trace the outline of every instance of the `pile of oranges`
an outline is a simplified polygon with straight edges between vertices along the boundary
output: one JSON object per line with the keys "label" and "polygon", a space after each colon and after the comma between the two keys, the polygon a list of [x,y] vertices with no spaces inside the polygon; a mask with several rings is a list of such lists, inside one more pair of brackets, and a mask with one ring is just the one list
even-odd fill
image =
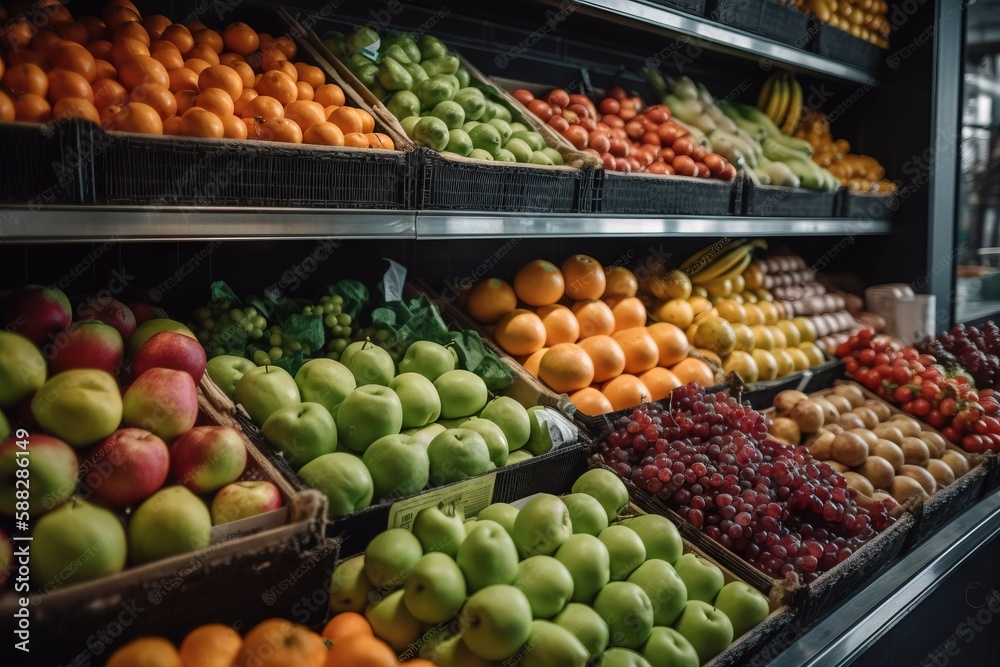
{"label": "pile of oranges", "polygon": [[388,644],[377,638],[365,617],[356,613],[342,613],[331,619],[319,635],[302,625],[280,618],[268,619],[258,624],[243,637],[231,627],[220,624],[207,624],[192,630],[178,648],[162,637],[145,637],[132,641],[118,649],[105,663],[105,667],[135,667],[139,665],[151,667],[346,667],[363,665],[367,667],[435,667],[433,662],[418,657],[401,663]]}
{"label": "pile of oranges", "polygon": [[[58,0],[39,0],[10,19],[0,31],[0,121],[46,122],[66,118],[82,118],[103,125],[106,129],[155,135],[264,140],[293,143],[394,149],[391,138],[375,131],[374,117],[366,111],[346,105],[344,91],[327,80],[322,68],[294,60],[298,49],[290,37],[258,33],[245,23],[231,23],[220,32],[195,21],[180,25],[161,15],[142,16],[131,0],[109,0],[101,17],[85,16],[76,20]],[[0,20],[9,18],[0,6]]]}
{"label": "pile of oranges", "polygon": [[484,325],[501,348],[516,358],[526,370],[556,392],[565,393],[583,414],[596,415],[666,398],[673,388],[695,381],[707,387],[715,384],[711,366],[688,355],[689,343],[683,330],[665,321],[648,325],[645,304],[637,297],[638,283],[635,275],[623,266],[606,268],[595,258],[579,254],[567,258],[560,266],[539,258],[518,269],[512,284],[498,278],[483,279],[464,294],[464,308],[473,319]]}

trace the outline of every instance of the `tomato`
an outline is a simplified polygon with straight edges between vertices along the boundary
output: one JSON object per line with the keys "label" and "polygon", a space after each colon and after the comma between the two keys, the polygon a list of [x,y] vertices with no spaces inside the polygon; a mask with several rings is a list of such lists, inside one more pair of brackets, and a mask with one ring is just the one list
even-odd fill
{"label": "tomato", "polygon": [[570,98],[569,93],[562,89],[554,89],[548,92],[544,100],[550,105],[564,108],[570,104]]}
{"label": "tomato", "polygon": [[961,439],[962,446],[966,451],[974,453],[981,453],[985,448],[982,436],[970,434]]}
{"label": "tomato", "polygon": [[932,409],[925,418],[930,425],[936,428],[941,428],[947,420],[945,416],[937,409]]}
{"label": "tomato", "polygon": [[625,128],[625,132],[630,139],[637,140],[644,134],[644,129],[641,122],[633,120],[626,123]]}
{"label": "tomato", "polygon": [[611,154],[606,152],[601,155],[603,162],[603,166],[606,170],[613,171],[617,170],[616,157]]}
{"label": "tomato", "polygon": [[849,356],[852,350],[849,342],[845,342],[838,345],[835,350],[835,355],[839,358],[843,358]]}
{"label": "tomato", "polygon": [[954,443],[960,443],[962,438],[961,433],[956,427],[952,425],[948,425],[941,429],[942,435],[950,441]]}
{"label": "tomato", "polygon": [[905,348],[900,352],[900,356],[907,361],[916,360],[920,357],[919,353],[915,348],[909,347],[910,348]]}
{"label": "tomato", "polygon": [[860,365],[857,360],[852,357],[845,360],[845,366],[847,373],[851,375],[855,374],[858,370]]}
{"label": "tomato", "polygon": [[561,133],[569,128],[569,123],[563,116],[559,115],[553,115],[547,122],[547,124],[554,128],[557,132]]}
{"label": "tomato", "polygon": [[529,91],[524,89],[518,89],[513,92],[512,96],[516,99],[522,104],[527,105],[531,100],[535,99],[533,94]]}
{"label": "tomato", "polygon": [[980,419],[972,424],[972,432],[979,435],[984,435],[989,433],[989,426],[985,419]]}
{"label": "tomato", "polygon": [[607,91],[606,95],[620,102],[627,98],[628,96],[627,92],[620,86],[616,86]]}
{"label": "tomato", "polygon": [[608,153],[610,146],[610,134],[599,130],[596,130],[589,133],[588,145],[601,153]]}
{"label": "tomato", "polygon": [[913,390],[908,386],[903,385],[896,388],[893,394],[893,399],[898,403],[907,403],[913,399]]}
{"label": "tomato", "polygon": [[603,115],[617,115],[620,110],[620,105],[619,101],[613,98],[607,97],[601,101],[599,109]]}
{"label": "tomato", "polygon": [[950,397],[946,397],[940,402],[939,407],[940,412],[946,417],[953,417],[957,412],[957,405],[955,399]]}
{"label": "tomato", "polygon": [[589,106],[578,104],[571,104],[566,107],[565,106],[566,110],[572,111],[582,118],[592,116],[591,111]]}
{"label": "tomato", "polygon": [[668,106],[661,104],[650,106],[645,112],[646,116],[653,122],[657,124],[661,124],[671,119],[671,113]]}
{"label": "tomato", "polygon": [[569,128],[561,134],[576,148],[581,149],[586,148],[588,144],[589,134],[586,129],[579,125],[569,126]]}
{"label": "tomato", "polygon": [[861,364],[868,366],[873,366],[876,354],[874,350],[870,349],[863,349],[858,355],[858,359]]}
{"label": "tomato", "polygon": [[926,400],[931,400],[938,396],[940,389],[937,384],[931,381],[926,381],[921,388],[921,397]]}
{"label": "tomato", "polygon": [[658,134],[654,131],[647,131],[641,136],[640,140],[643,144],[653,146],[659,149],[662,144],[662,142]]}
{"label": "tomato", "polygon": [[528,110],[543,121],[547,121],[554,116],[552,108],[549,104],[542,100],[535,99],[530,101],[527,105]]}
{"label": "tomato", "polygon": [[912,403],[912,414],[919,416],[926,416],[930,411],[931,407],[929,401],[923,398],[917,398]]}

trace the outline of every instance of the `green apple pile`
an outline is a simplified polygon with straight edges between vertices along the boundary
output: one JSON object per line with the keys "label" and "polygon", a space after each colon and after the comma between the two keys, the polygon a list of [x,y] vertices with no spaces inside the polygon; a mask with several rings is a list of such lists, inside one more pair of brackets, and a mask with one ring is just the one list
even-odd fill
{"label": "green apple pile", "polygon": [[330,591],[331,613],[364,612],[376,635],[400,652],[419,640],[430,627],[457,619],[449,631],[429,633],[419,652],[440,667],[518,664],[524,667],[583,667],[594,664],[606,667],[700,667],[769,615],[769,604],[763,595],[738,580],[727,583],[721,570],[713,563],[685,550],[675,525],[660,515],[643,515],[618,521],[619,512],[629,503],[627,489],[613,472],[597,468],[581,476],[566,497],[543,494],[530,497],[521,508],[498,502],[483,509],[475,520],[465,521],[460,509],[447,505],[420,510],[410,530],[396,527],[373,538],[363,555],[343,561],[333,572]]}
{"label": "green apple pile", "polygon": [[455,482],[547,452],[554,446],[542,407],[526,408],[512,398],[501,396],[490,400],[486,384],[477,374],[458,368],[458,358],[453,348],[429,341],[412,342],[397,364],[384,348],[368,340],[348,344],[339,361],[326,358],[308,360],[294,376],[278,366],[255,366],[243,358],[225,355],[213,358],[206,365],[210,378],[246,410],[270,445],[289,463],[302,481],[328,495],[331,517],[357,511],[376,503],[391,502],[428,488]]}
{"label": "green apple pile", "polygon": [[417,38],[401,33],[378,33],[366,27],[360,27],[345,38],[328,38],[324,43],[339,57],[344,58],[348,67],[387,107],[399,121],[407,136],[416,143],[436,151],[484,160],[548,165],[563,164],[563,158],[557,150],[547,147],[541,134],[534,130],[493,91],[485,85],[489,98],[454,54],[437,38],[424,34]]}

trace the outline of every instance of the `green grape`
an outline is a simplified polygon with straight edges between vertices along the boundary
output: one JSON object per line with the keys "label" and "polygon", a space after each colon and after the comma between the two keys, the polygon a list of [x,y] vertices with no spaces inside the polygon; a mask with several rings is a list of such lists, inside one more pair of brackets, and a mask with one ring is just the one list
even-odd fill
{"label": "green grape", "polygon": [[210,330],[214,330],[216,328],[216,324],[214,320],[210,318],[209,318],[205,320],[203,324],[206,328]]}
{"label": "green grape", "polygon": [[331,350],[339,353],[343,352],[346,348],[348,344],[348,341],[342,338],[334,340],[330,342]]}
{"label": "green grape", "polygon": [[195,309],[193,316],[198,320],[203,321],[211,317],[211,312],[209,308],[203,306]]}
{"label": "green grape", "polygon": [[267,328],[267,324],[266,319],[260,316],[257,316],[252,319],[254,329],[262,330]]}
{"label": "green grape", "polygon": [[282,358],[283,354],[282,349],[278,347],[272,347],[267,354],[272,361],[276,361]]}
{"label": "green grape", "polygon": [[332,315],[327,315],[324,319],[324,324],[327,328],[331,328],[331,329],[337,325],[337,316],[330,314]]}
{"label": "green grape", "polygon": [[391,332],[385,329],[381,329],[376,333],[375,338],[376,343],[384,343],[389,340],[391,336]]}
{"label": "green grape", "polygon": [[265,366],[270,364],[270,358],[268,354],[262,350],[257,350],[253,355],[253,361],[259,366]]}
{"label": "green grape", "polygon": [[277,347],[282,345],[283,341],[283,335],[280,333],[272,333],[269,339],[270,345]]}
{"label": "green grape", "polygon": [[344,314],[339,314],[337,317],[337,321],[339,325],[343,326],[347,326],[352,323],[352,319],[350,315]]}
{"label": "green grape", "polygon": [[307,315],[312,315],[313,313],[313,308],[309,306],[308,306],[303,309],[302,314]]}
{"label": "green grape", "polygon": [[331,299],[329,295],[324,295],[319,298],[319,303],[323,305],[330,303]]}
{"label": "green grape", "polygon": [[341,335],[344,337],[350,337],[352,332],[352,328],[348,326],[346,327],[341,327]]}
{"label": "green grape", "polygon": [[241,310],[237,309],[233,309],[229,311],[229,316],[232,321],[236,322],[240,322],[243,318],[244,314]]}
{"label": "green grape", "polygon": [[213,347],[211,356],[213,357],[220,356],[225,354],[225,352],[224,348],[220,347]]}
{"label": "green grape", "polygon": [[230,323],[232,320],[228,313],[224,313],[217,317],[217,328],[221,328],[221,326]]}
{"label": "green grape", "polygon": [[262,339],[263,333],[260,328],[253,328],[250,332],[251,337],[256,340]]}
{"label": "green grape", "polygon": [[302,344],[298,341],[292,341],[289,347],[294,352],[298,352],[303,350],[303,348]]}
{"label": "green grape", "polygon": [[243,310],[246,317],[251,319],[255,317],[259,314],[256,308],[252,307],[247,307]]}
{"label": "green grape", "polygon": [[334,295],[331,300],[331,302],[337,305],[342,305],[344,301],[343,297],[339,295]]}
{"label": "green grape", "polygon": [[197,336],[199,341],[204,345],[210,341],[211,337],[211,332],[203,329],[198,332]]}
{"label": "green grape", "polygon": [[253,323],[249,319],[245,319],[239,323],[239,327],[243,330],[249,333],[253,330]]}
{"label": "green grape", "polygon": [[339,361],[341,355],[337,352],[330,352],[325,356],[328,358],[335,361]]}

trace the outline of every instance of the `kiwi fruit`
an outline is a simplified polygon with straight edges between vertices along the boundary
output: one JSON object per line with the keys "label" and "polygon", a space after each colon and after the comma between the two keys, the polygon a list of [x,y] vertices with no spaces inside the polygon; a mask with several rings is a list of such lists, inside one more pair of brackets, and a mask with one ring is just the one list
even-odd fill
{"label": "kiwi fruit", "polygon": [[833,458],[838,461],[850,467],[855,467],[863,464],[867,458],[869,449],[867,443],[859,436],[856,433],[846,432],[835,436],[834,440],[831,445]]}
{"label": "kiwi fruit", "polygon": [[899,471],[900,475],[912,478],[919,482],[928,495],[932,495],[936,490],[937,484],[933,475],[928,470],[921,466],[911,465],[908,464],[901,467]]}
{"label": "kiwi fruit", "polygon": [[891,486],[893,478],[895,477],[895,468],[885,459],[878,456],[869,456],[865,462],[859,467],[857,471],[871,482],[872,486],[877,489],[887,489]]}
{"label": "kiwi fruit", "polygon": [[849,402],[852,408],[862,406],[866,399],[864,394],[860,388],[854,385],[848,384],[839,385],[834,388],[834,393],[847,399]]}
{"label": "kiwi fruit", "polygon": [[967,458],[959,452],[952,450],[947,450],[941,457],[941,461],[948,465],[952,470],[956,479],[967,473],[971,468]]}
{"label": "kiwi fruit", "polygon": [[894,500],[900,504],[904,503],[913,496],[919,496],[921,502],[927,499],[927,494],[920,482],[913,478],[903,475],[897,475],[893,480],[889,491]]}
{"label": "kiwi fruit", "polygon": [[904,437],[901,447],[904,457],[904,463],[910,465],[925,466],[930,459],[930,451],[926,442],[919,438],[915,437]]}
{"label": "kiwi fruit", "polygon": [[790,417],[796,422],[801,432],[808,433],[816,433],[824,424],[824,415],[822,407],[810,400],[802,400],[797,403],[790,413]]}
{"label": "kiwi fruit", "polygon": [[795,406],[801,401],[808,398],[805,393],[795,390],[786,390],[776,394],[773,404],[778,413],[786,413],[792,411]]}
{"label": "kiwi fruit", "polygon": [[955,481],[955,474],[949,465],[942,460],[932,458],[928,463],[926,469],[934,478],[939,487],[944,487]]}
{"label": "kiwi fruit", "polygon": [[882,439],[890,441],[898,445],[901,444],[904,436],[900,430],[892,423],[884,423],[878,425],[872,429],[876,436]]}
{"label": "kiwi fruit", "polygon": [[906,463],[902,449],[896,443],[883,439],[879,439],[870,451],[871,455],[877,456],[889,462],[893,469],[898,472],[899,468]]}
{"label": "kiwi fruit", "polygon": [[859,492],[869,496],[874,493],[875,488],[870,480],[863,475],[853,471],[847,471],[842,473],[849,486]]}
{"label": "kiwi fruit", "polygon": [[877,415],[879,422],[886,422],[891,418],[892,412],[889,406],[881,401],[872,399],[867,399],[864,404],[864,407],[869,409]]}

